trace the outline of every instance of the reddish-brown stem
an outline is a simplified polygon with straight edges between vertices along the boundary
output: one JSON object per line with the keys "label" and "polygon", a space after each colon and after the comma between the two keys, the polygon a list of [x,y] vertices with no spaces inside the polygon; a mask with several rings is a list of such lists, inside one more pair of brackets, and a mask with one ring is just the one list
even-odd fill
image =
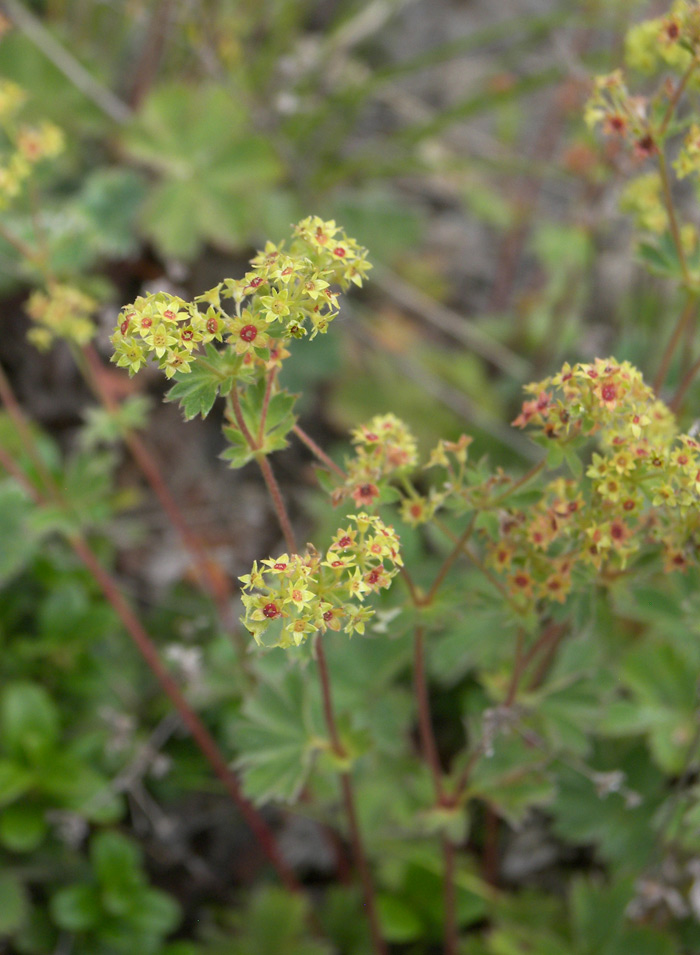
{"label": "reddish-brown stem", "polygon": [[694,57],[681,78],[670,100],[665,114],[657,134],[657,138],[663,137],[673,116],[674,112],[692,74],[698,66],[698,59]]}
{"label": "reddish-brown stem", "polygon": [[687,392],[700,370],[700,359],[699,357],[686,372],[675,394],[669,403],[669,409],[676,414],[679,410]]}
{"label": "reddish-brown stem", "polygon": [[257,438],[257,445],[261,446],[263,442],[265,425],[273,387],[277,372],[277,369],[273,367],[268,373],[266,382],[266,386],[264,394],[260,420]]}
{"label": "reddish-brown stem", "polygon": [[109,574],[102,568],[93,552],[81,537],[71,537],[70,544],[100,586],[106,598],[115,610],[134,643],[164,691],[173,704],[196,744],[231,797],[287,889],[294,892],[301,891],[301,886],[279,851],[273,833],[255,807],[243,796],[236,778],[229,768],[223,755],[204,724],[190,706],[176,683],[160,659],[155,646],[126,602]]}
{"label": "reddish-brown stem", "polygon": [[360,876],[372,941],[373,950],[376,955],[388,955],[388,950],[382,935],[378,912],[376,904],[374,887],[367,859],[364,850],[355,804],[351,778],[349,773],[341,773],[340,778],[343,795],[344,805],[350,828],[350,835],[354,859],[357,865]]}
{"label": "reddish-brown stem", "polygon": [[543,470],[546,465],[546,460],[543,460],[531,467],[524,475],[511,485],[502,493],[489,503],[489,507],[494,507],[499,505],[502,501],[506,499],[523,486]]}
{"label": "reddish-brown stem", "polygon": [[273,504],[285,541],[286,546],[290,554],[297,553],[294,531],[279,487],[267,457],[263,456],[256,459],[260,468]]}
{"label": "reddish-brown stem", "polygon": [[404,567],[399,567],[399,573],[407,586],[412,603],[418,608],[421,604],[421,596],[408,570]]}
{"label": "reddish-brown stem", "polygon": [[[264,454],[256,453],[256,460],[263,476],[281,529],[284,537],[286,546],[290,554],[294,554],[298,552],[291,523],[280,489],[268,460]],[[250,449],[254,452],[259,452],[259,444],[253,436],[245,421],[243,414],[237,389],[235,387],[231,393],[231,404],[236,422]]]}
{"label": "reddish-brown stem", "polygon": [[[366,855],[358,821],[351,778],[347,771],[341,771],[340,777],[344,806],[348,821],[353,855],[360,877],[375,955],[386,955],[387,949],[382,937],[377,908],[374,887]],[[334,754],[340,759],[346,758],[347,753],[338,733],[332,699],[330,677],[320,632],[315,639],[315,653],[320,681],[324,716]]]}
{"label": "reddish-brown stem", "polygon": [[323,646],[321,633],[317,633],[314,645],[321,689],[324,718],[334,753],[341,759],[346,757],[346,752],[338,733],[333,707],[329,672]]}
{"label": "reddish-brown stem", "polygon": [[35,249],[8,229],[4,224],[0,223],[0,236],[20,254],[24,258],[33,263],[40,262],[40,255]]}
{"label": "reddish-brown stem", "polygon": [[653,383],[654,392],[658,395],[664,383],[676,349],[685,329],[691,321],[696,310],[697,302],[696,296],[690,293],[662,356],[661,362]]}
{"label": "reddish-brown stem", "polygon": [[493,886],[497,886],[498,880],[499,856],[498,850],[499,832],[499,817],[491,805],[486,804],[484,826],[484,841],[482,855],[482,874],[485,882]]}
{"label": "reddish-brown stem", "polygon": [[414,682],[418,713],[418,722],[423,754],[432,776],[437,802],[442,802],[444,796],[443,775],[432,725],[428,690],[425,667],[424,640],[424,627],[419,626],[415,628],[414,639]]}
{"label": "reddish-brown stem", "polygon": [[[347,771],[340,771],[340,778],[345,810],[348,821],[353,855],[362,885],[373,948],[375,955],[387,955],[387,949],[381,934],[374,887],[364,847],[356,811],[351,777]],[[320,632],[315,639],[315,652],[321,689],[324,718],[333,750],[338,759],[344,759],[347,755],[337,730],[331,691],[331,682]],[[295,537],[282,495],[267,457],[263,454],[257,453],[256,458],[266,484],[290,555],[298,552]],[[231,394],[231,402],[236,422],[251,450],[258,451],[259,447],[245,423],[237,391],[235,387]]]}
{"label": "reddish-brown stem", "polygon": [[443,838],[444,877],[444,887],[443,891],[445,919],[444,944],[444,955],[458,955],[459,940],[456,913],[456,849],[454,845],[448,838]]}
{"label": "reddish-brown stem", "polygon": [[433,600],[440,588],[451,568],[463,550],[472,533],[476,517],[475,511],[468,524],[456,541],[452,550],[443,563],[426,595],[420,601],[420,605],[429,605]]}
{"label": "reddish-brown stem", "polygon": [[[164,480],[158,464],[142,439],[134,431],[126,430],[123,436],[128,449],[151,487],[165,513],[177,531],[193,560],[193,567],[199,580],[215,601],[221,618],[225,622],[228,615],[228,604],[229,590],[225,576],[207,553],[200,540],[189,527],[176,501]],[[85,361],[86,378],[95,395],[109,412],[117,411],[116,403],[103,385],[99,359],[91,345],[87,345],[81,350]]]}
{"label": "reddish-brown stem", "polygon": [[253,436],[245,421],[241,405],[237,387],[234,387],[230,393],[231,406],[233,411],[237,426],[243,435],[251,451],[258,451],[259,445]]}
{"label": "reddish-brown stem", "polygon": [[295,425],[292,430],[297,436],[311,451],[315,456],[331,470],[335,472],[339,477],[345,480],[347,476],[345,471],[331,459],[305,431],[300,426]]}
{"label": "reddish-brown stem", "polygon": [[669,219],[669,226],[678,258],[686,285],[690,283],[690,277],[675,209],[672,196],[667,164],[663,148],[660,148],[658,154],[658,162],[665,208]]}
{"label": "reddish-brown stem", "polygon": [[516,642],[515,657],[509,687],[504,702],[504,706],[511,707],[515,699],[520,681],[527,662],[523,652],[524,644],[524,633],[522,628],[519,628],[517,633]]}
{"label": "reddish-brown stem", "polygon": [[[287,889],[296,892],[302,889],[296,877],[278,850],[273,834],[264,819],[242,793],[236,778],[229,768],[225,758],[204,724],[190,706],[174,679],[161,661],[155,646],[131,608],[122,595],[112,577],[103,567],[85,539],[76,533],[68,537],[71,547],[90,573],[117,614],[136,647],[163,690],[171,701],[198,747],[233,800]],[[44,505],[49,501],[32,483],[0,445],[0,462],[31,495],[37,504]],[[57,495],[56,503],[61,504],[63,500]]]}
{"label": "reddish-brown stem", "polygon": [[47,491],[54,492],[58,489],[56,483],[45,465],[37,448],[24,414],[7,377],[0,366],[0,399],[10,417],[16,426],[20,440],[24,449],[28,455]]}

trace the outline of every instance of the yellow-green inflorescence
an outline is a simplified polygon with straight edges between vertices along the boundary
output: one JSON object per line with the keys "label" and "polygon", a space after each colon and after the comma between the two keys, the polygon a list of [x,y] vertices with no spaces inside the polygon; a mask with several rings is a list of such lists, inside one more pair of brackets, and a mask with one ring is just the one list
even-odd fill
{"label": "yellow-green inflorescence", "polygon": [[[345,291],[352,282],[360,287],[370,266],[366,251],[334,222],[311,216],[295,225],[290,245],[268,243],[251,261],[251,268],[241,279],[226,279],[189,302],[163,291],[139,297],[122,311],[112,340],[115,350],[112,360],[134,374],[152,357],[169,378],[177,372],[187,372],[201,347],[211,342],[224,340],[248,363],[270,364],[286,356],[285,344],[294,339],[324,333],[338,312],[338,289]],[[231,302],[228,311],[221,303]]]}
{"label": "yellow-green inflorescence", "polygon": [[593,362],[565,365],[560,373],[528,387],[534,397],[525,402],[515,424],[537,428],[548,442],[565,447],[586,436],[596,434],[599,446],[585,472],[588,482],[557,478],[545,486],[537,503],[528,509],[504,508],[499,538],[489,546],[488,563],[506,576],[510,592],[526,601],[542,598],[562,602],[572,587],[572,574],[587,571],[616,573],[624,569],[631,556],[645,547],[661,548],[665,571],[683,570],[695,559],[700,541],[700,442],[690,435],[679,433],[673,415],[643,380],[639,371],[628,363],[598,359]]}
{"label": "yellow-green inflorescence", "polygon": [[287,647],[301,645],[310,635],[327,630],[364,633],[366,623],[375,613],[365,602],[366,598],[387,587],[402,565],[397,534],[378,517],[361,513],[348,516],[349,526],[338,530],[325,556],[309,548],[305,554],[284,555],[254,563],[251,573],[240,578],[243,586],[242,600],[245,608],[244,624],[260,645]]}
{"label": "yellow-green inflorescence", "polygon": [[41,161],[54,158],[62,152],[64,145],[64,138],[60,129],[48,121],[34,123],[27,120],[24,115],[27,96],[23,89],[11,80],[0,78],[0,209],[7,207],[22,194],[36,167]]}

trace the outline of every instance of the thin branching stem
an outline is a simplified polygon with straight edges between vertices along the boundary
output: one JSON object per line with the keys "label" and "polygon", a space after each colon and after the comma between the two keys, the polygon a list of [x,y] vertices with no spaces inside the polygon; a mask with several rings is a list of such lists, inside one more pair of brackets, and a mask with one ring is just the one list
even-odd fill
{"label": "thin branching stem", "polygon": [[308,434],[299,425],[295,424],[292,430],[296,435],[309,449],[317,458],[339,477],[344,480],[347,476],[345,471],[330,458]]}

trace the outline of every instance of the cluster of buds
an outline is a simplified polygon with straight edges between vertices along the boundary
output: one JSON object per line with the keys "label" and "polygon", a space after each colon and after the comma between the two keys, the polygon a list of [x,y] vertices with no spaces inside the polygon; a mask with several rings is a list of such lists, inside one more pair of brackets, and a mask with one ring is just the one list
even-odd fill
{"label": "cluster of buds", "polygon": [[388,587],[402,565],[398,535],[377,516],[361,513],[349,516],[350,525],[338,531],[324,558],[310,547],[305,555],[286,555],[254,563],[251,573],[240,578],[243,586],[242,600],[245,608],[244,624],[259,645],[284,647],[299,646],[312,634],[328,630],[363,633],[374,612],[364,601],[370,595]]}
{"label": "cluster of buds", "polygon": [[344,485],[336,490],[333,495],[334,505],[351,496],[357,507],[371,507],[378,502],[383,484],[390,478],[404,474],[416,465],[417,459],[416,441],[406,424],[393,414],[378,415],[352,432],[352,442],[355,447],[355,456],[346,462],[347,477]]}
{"label": "cluster of buds", "polygon": [[[270,243],[251,260],[251,269],[240,279],[227,279],[200,295],[191,303],[163,293],[142,297],[122,311],[112,340],[115,350],[113,360],[133,374],[152,357],[168,376],[188,371],[198,348],[214,339],[225,340],[246,363],[267,367],[282,360],[288,354],[285,345],[294,339],[326,332],[330,322],[338,313],[338,288],[344,292],[351,283],[362,285],[364,275],[371,267],[366,258],[367,252],[332,222],[311,216],[295,226],[289,249]],[[231,300],[233,314],[229,314],[221,304]]]}
{"label": "cluster of buds", "polygon": [[[546,487],[534,508],[503,508],[499,536],[487,545],[489,565],[505,576],[508,588],[518,603],[530,603],[538,599],[563,601],[572,586],[572,573],[587,577],[602,571],[615,573],[625,568],[630,557],[644,548],[662,550],[665,571],[683,570],[694,560],[700,545],[700,442],[688,435],[678,434],[672,414],[644,384],[638,371],[626,363],[596,360],[593,364],[566,365],[561,373],[532,387],[538,398],[526,402],[518,424],[535,424],[553,437],[597,432],[602,453],[594,453],[585,473],[590,482],[555,480]],[[549,387],[558,390],[564,398],[558,398],[544,390]]]}
{"label": "cluster of buds", "polygon": [[45,290],[35,291],[30,297],[26,306],[26,311],[36,324],[28,333],[28,339],[41,350],[48,350],[58,338],[67,341],[82,347],[90,341],[94,333],[93,316],[98,303],[88,295],[73,286],[51,282]]}
{"label": "cluster of buds", "polygon": [[26,99],[24,91],[15,83],[6,79],[0,79],[0,125],[3,141],[0,151],[0,208],[7,206],[21,194],[35,167],[42,160],[55,158],[63,149],[64,141],[62,132],[52,123],[45,121],[34,124],[23,120],[22,115]]}

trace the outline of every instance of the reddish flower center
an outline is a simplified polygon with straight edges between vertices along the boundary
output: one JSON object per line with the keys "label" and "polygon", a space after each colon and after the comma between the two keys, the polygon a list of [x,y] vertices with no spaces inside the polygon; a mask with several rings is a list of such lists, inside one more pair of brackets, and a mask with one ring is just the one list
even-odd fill
{"label": "reddish flower center", "polygon": [[351,543],[351,538],[348,536],[343,536],[338,542],[338,546],[342,548],[348,547]]}
{"label": "reddish flower center", "polygon": [[211,317],[207,322],[207,331],[211,334],[216,334],[218,330],[218,321],[215,317]]}
{"label": "reddish flower center", "polygon": [[329,610],[323,613],[323,617],[324,621],[328,622],[329,621],[333,618],[333,611]]}
{"label": "reddish flower center", "polygon": [[152,325],[152,320],[148,317],[143,317],[140,322],[141,327],[144,328],[150,328]]}
{"label": "reddish flower center", "polygon": [[617,395],[615,384],[610,383],[602,385],[601,394],[604,401],[609,402],[614,401]]}
{"label": "reddish flower center", "polygon": [[163,312],[163,316],[168,319],[173,320],[176,318],[176,313],[175,313],[171,310],[166,310]]}
{"label": "reddish flower center", "polygon": [[632,499],[628,499],[623,502],[623,509],[627,511],[633,510],[635,506],[635,501]]}
{"label": "reddish flower center", "polygon": [[255,325],[250,324],[243,326],[239,334],[241,339],[247,342],[251,342],[254,341],[258,334],[258,330]]}
{"label": "reddish flower center", "polygon": [[268,603],[263,609],[263,615],[269,619],[273,619],[281,614],[275,603]]}
{"label": "reddish flower center", "polygon": [[186,341],[192,341],[194,333],[191,329],[184,329],[181,334],[181,338]]}
{"label": "reddish flower center", "polygon": [[346,250],[342,247],[338,246],[340,247],[336,247],[333,251],[336,256],[343,257],[346,255]]}
{"label": "reddish flower center", "polygon": [[128,329],[129,325],[129,320],[127,317],[121,324],[120,326],[120,330],[123,335],[125,335]]}
{"label": "reddish flower center", "polygon": [[249,287],[256,288],[262,284],[264,280],[262,276],[256,276],[250,281]]}
{"label": "reddish flower center", "polygon": [[275,570],[279,570],[281,571],[286,569],[287,565],[285,562],[279,562],[274,564],[274,568]]}

